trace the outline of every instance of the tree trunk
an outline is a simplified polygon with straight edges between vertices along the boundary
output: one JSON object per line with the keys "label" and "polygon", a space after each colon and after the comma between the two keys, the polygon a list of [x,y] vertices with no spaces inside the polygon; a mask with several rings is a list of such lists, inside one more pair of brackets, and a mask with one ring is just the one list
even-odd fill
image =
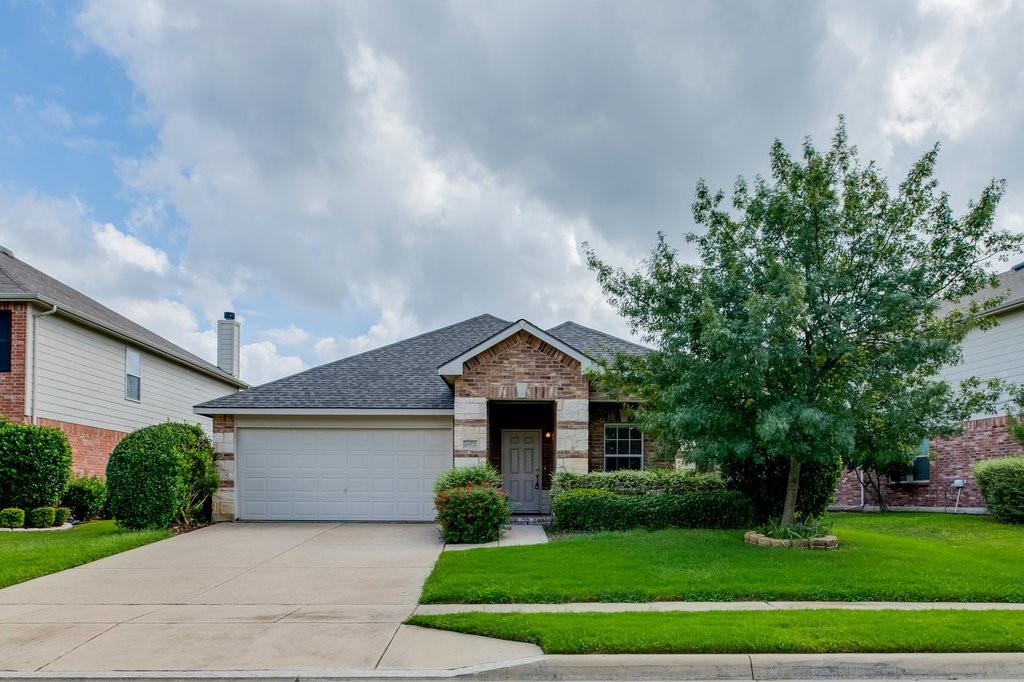
{"label": "tree trunk", "polygon": [[799,490],[799,482],[801,466],[800,462],[794,458],[790,458],[786,493],[780,526],[784,528],[789,528],[793,526],[797,497]]}

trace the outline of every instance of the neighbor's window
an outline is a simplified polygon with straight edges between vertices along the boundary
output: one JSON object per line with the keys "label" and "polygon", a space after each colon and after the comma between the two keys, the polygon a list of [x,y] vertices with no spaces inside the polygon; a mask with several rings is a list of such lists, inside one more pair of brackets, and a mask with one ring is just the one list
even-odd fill
{"label": "neighbor's window", "polygon": [[12,369],[12,312],[9,310],[0,311],[0,372],[10,372]]}
{"label": "neighbor's window", "polygon": [[126,348],[126,398],[130,400],[137,401],[141,401],[141,354],[137,351],[131,348]]}
{"label": "neighbor's window", "polygon": [[638,470],[643,468],[643,441],[642,432],[633,425],[625,424],[606,424],[604,432],[604,471],[611,471],[625,469],[633,469]]}

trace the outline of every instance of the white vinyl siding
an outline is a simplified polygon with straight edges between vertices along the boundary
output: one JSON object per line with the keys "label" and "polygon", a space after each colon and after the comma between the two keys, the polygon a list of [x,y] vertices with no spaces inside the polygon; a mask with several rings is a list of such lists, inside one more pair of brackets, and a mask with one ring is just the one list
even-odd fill
{"label": "white vinyl siding", "polygon": [[[975,330],[968,335],[963,344],[963,363],[954,367],[945,368],[941,376],[956,390],[961,380],[974,375],[980,379],[999,378],[1014,384],[1024,384],[1024,309],[1019,309],[999,316],[999,326],[983,331]],[[1005,409],[1001,407],[993,414],[976,414],[973,418],[981,418],[1005,414]]]}
{"label": "white vinyl siding", "polygon": [[141,358],[144,385],[140,401],[126,400],[126,344],[56,315],[37,317],[35,342],[36,416],[43,418],[126,432],[148,425],[170,421],[181,421],[201,424],[209,430],[211,419],[193,414],[192,408],[196,404],[233,392],[234,387],[143,350]]}

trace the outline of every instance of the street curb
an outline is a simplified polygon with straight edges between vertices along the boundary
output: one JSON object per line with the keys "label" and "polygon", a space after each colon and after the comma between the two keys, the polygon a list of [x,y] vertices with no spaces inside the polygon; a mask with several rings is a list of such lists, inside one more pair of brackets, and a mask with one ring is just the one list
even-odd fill
{"label": "street curb", "polygon": [[980,654],[809,654],[623,655],[553,655],[446,670],[262,671],[117,672],[0,672],[0,680],[11,682],[50,680],[97,682],[105,680],[241,682],[255,680],[262,682],[285,682],[415,680],[421,681],[463,679],[488,680],[806,680],[833,679],[859,680],[908,679],[957,679],[1024,680],[1024,653],[984,653]]}

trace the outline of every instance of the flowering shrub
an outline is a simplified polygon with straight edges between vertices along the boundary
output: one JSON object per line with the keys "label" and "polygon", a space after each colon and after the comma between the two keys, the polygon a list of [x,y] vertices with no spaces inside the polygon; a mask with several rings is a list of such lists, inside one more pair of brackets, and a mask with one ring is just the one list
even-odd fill
{"label": "flowering shrub", "polygon": [[796,511],[794,518],[794,526],[786,528],[781,527],[778,519],[771,519],[759,529],[760,533],[768,537],[778,539],[810,539],[825,536],[830,534],[834,523],[827,513],[818,516],[804,515]]}
{"label": "flowering shrub", "polygon": [[441,490],[435,497],[435,506],[444,541],[450,543],[484,543],[498,540],[501,529],[508,521],[511,513],[511,506],[505,493],[492,485],[471,483],[464,486]]}
{"label": "flowering shrub", "polygon": [[496,488],[501,486],[501,474],[491,464],[483,463],[471,466],[451,468],[441,473],[435,481],[434,486],[435,494],[450,489],[463,487],[471,484],[484,485],[489,485]]}

